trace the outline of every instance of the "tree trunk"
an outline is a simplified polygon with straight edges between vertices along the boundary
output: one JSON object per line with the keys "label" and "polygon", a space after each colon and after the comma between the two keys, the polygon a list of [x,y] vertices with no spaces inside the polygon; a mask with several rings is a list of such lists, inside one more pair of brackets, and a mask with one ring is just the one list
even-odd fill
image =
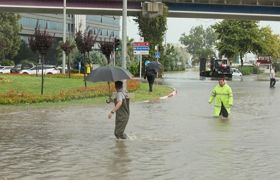
{"label": "tree trunk", "polygon": [[84,52],[84,80],[85,88],[87,88],[86,75],[86,69],[85,65],[86,61],[86,54]]}
{"label": "tree trunk", "polygon": [[70,56],[69,58],[70,55],[68,53],[68,77],[71,78],[70,64]]}
{"label": "tree trunk", "polygon": [[43,73],[44,67],[44,55],[40,56],[42,57],[41,68],[41,72],[42,70],[41,75],[41,95],[43,95],[44,83],[44,71]]}
{"label": "tree trunk", "polygon": [[243,56],[240,54],[241,67],[242,69],[243,65]]}

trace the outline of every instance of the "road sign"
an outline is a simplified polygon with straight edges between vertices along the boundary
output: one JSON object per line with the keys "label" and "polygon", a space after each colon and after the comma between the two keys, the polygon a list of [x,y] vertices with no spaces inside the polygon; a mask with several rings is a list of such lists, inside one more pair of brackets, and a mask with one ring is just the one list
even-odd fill
{"label": "road sign", "polygon": [[160,52],[155,52],[155,58],[159,59],[160,57]]}
{"label": "road sign", "polygon": [[149,48],[150,50],[149,46],[149,42],[134,42],[133,45],[134,54],[143,55],[148,55],[149,53]]}

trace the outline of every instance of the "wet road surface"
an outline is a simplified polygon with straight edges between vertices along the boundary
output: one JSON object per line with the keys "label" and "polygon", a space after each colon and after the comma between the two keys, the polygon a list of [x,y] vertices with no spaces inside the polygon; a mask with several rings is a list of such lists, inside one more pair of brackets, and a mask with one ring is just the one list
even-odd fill
{"label": "wet road surface", "polygon": [[280,99],[280,91],[277,83],[275,89],[270,89],[268,81],[255,81],[253,76],[249,77],[244,77],[242,81],[235,79],[227,83],[232,87],[234,96],[234,104],[230,119],[226,121],[212,118],[213,106],[208,104],[210,92],[217,82],[209,79],[203,80],[199,79],[196,72],[166,74],[163,82],[177,89],[178,94],[171,98],[151,103],[131,103],[131,116],[126,131],[130,137],[130,140],[118,141],[113,137],[114,121],[107,119],[107,113],[112,109],[112,104],[99,107],[93,106],[80,106],[40,109],[0,109],[0,179],[74,179],[127,180],[150,180],[177,179],[220,180],[280,179],[280,113],[279,109]]}

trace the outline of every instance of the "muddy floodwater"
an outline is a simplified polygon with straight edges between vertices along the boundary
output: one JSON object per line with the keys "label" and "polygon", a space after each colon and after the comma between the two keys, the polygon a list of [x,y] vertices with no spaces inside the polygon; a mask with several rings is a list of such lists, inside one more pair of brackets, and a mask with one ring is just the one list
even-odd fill
{"label": "muddy floodwater", "polygon": [[[276,88],[270,90],[268,81],[256,81],[254,76],[245,77],[241,80],[237,78],[227,82],[232,87],[234,96],[234,104],[230,119],[226,121],[212,118],[213,106],[208,104],[208,99],[212,88],[216,85],[217,81],[209,79],[200,79],[197,72],[186,72],[166,74],[163,82],[179,91],[176,96],[163,100],[147,103],[140,102],[131,104],[131,116],[126,131],[129,136],[129,140],[117,141],[113,136],[114,120],[107,120],[107,113],[112,109],[112,104],[108,105],[94,106],[87,105],[43,108],[0,108],[0,179],[58,179],[131,180],[185,180],[189,179],[202,180],[280,180],[280,84],[276,83]],[[157,90],[156,84],[153,91]]]}

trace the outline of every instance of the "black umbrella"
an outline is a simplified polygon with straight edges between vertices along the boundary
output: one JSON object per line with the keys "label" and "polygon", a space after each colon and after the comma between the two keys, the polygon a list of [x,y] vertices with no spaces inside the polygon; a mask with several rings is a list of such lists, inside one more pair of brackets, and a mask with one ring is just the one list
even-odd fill
{"label": "black umbrella", "polygon": [[[99,67],[93,70],[86,78],[87,81],[96,82],[102,82],[107,81],[108,83],[109,90],[109,94],[111,93],[110,88],[110,82],[115,81],[119,81],[132,78],[132,74],[127,70],[121,67],[113,66],[101,66],[103,67]],[[108,100],[105,101],[108,103],[112,102],[112,99],[110,95]]]}
{"label": "black umbrella", "polygon": [[127,70],[121,67],[113,66],[101,66],[103,67],[99,67],[93,70],[86,78],[87,81],[96,82],[108,81],[106,82],[118,81],[127,79],[131,79],[132,78],[132,74]]}
{"label": "black umbrella", "polygon": [[147,64],[146,68],[150,70],[156,70],[154,71],[159,72],[160,68],[160,64],[161,65],[159,62],[153,61],[155,62],[151,62]]}

